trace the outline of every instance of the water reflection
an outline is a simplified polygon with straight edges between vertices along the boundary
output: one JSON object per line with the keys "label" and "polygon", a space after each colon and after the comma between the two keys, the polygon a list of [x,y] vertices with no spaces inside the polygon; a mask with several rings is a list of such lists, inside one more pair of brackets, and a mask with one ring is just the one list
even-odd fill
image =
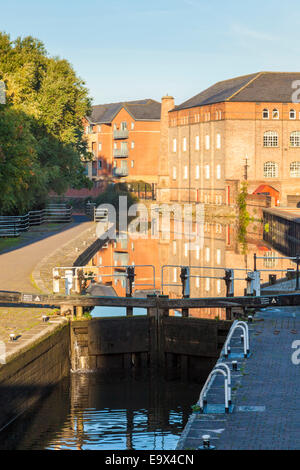
{"label": "water reflection", "polygon": [[[192,232],[199,234],[196,241],[189,241],[184,235],[174,231],[171,224],[171,239],[164,239],[164,233],[160,232],[158,239],[151,239],[150,233],[148,239],[121,238],[127,235],[123,234],[117,240],[108,242],[90,261],[89,266],[111,266],[106,268],[96,268],[97,276],[96,281],[113,287],[117,295],[125,296],[125,265],[136,265],[136,275],[135,296],[146,296],[145,292],[152,287],[160,291],[163,283],[163,293],[172,298],[179,298],[183,295],[180,283],[180,266],[189,266],[191,270],[190,292],[192,297],[217,297],[226,295],[226,287],[223,279],[224,273],[224,268],[235,268],[235,274],[234,291],[235,295],[244,295],[246,272],[254,269],[254,252],[261,259],[257,259],[257,269],[261,271],[261,282],[267,282],[272,271],[277,270],[277,278],[284,277],[286,269],[294,266],[290,260],[275,260],[270,257],[281,255],[263,241],[263,225],[259,222],[250,222],[247,231],[247,251],[238,241],[238,225],[235,221],[227,222],[223,220],[219,222],[213,221],[206,221],[197,226],[193,223]],[[196,309],[190,310],[190,315],[200,317],[225,319],[226,314],[223,308],[213,309]],[[152,265],[155,269],[155,281],[153,277],[153,268],[137,265]]]}
{"label": "water reflection", "polygon": [[60,449],[81,450],[88,449],[117,450],[131,449],[140,450],[170,450],[174,449],[191,411],[191,405],[197,401],[201,385],[181,382],[168,382],[152,377],[132,377],[122,381],[113,381],[96,373],[74,374],[60,383],[52,393],[34,410],[13,423],[1,436],[0,449]]}

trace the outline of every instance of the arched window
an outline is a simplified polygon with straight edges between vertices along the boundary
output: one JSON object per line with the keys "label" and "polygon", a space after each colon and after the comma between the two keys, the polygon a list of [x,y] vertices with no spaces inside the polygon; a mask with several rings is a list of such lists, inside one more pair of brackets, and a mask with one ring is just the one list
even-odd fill
{"label": "arched window", "polygon": [[266,147],[278,147],[278,133],[275,131],[268,131],[264,133],[263,140],[263,146]]}
{"label": "arched window", "polygon": [[272,118],[275,119],[279,119],[279,113],[278,109],[273,109],[272,114]]}
{"label": "arched window", "polygon": [[296,111],[293,109],[291,109],[289,113],[289,118],[294,120],[295,118],[296,120]]}
{"label": "arched window", "polygon": [[295,161],[290,164],[290,177],[300,177],[300,161]]}
{"label": "arched window", "polygon": [[300,147],[300,131],[295,131],[290,134],[290,146],[293,147]]}
{"label": "arched window", "polygon": [[269,119],[269,110],[265,108],[264,110],[263,108],[262,117],[264,119]]}
{"label": "arched window", "polygon": [[274,178],[278,177],[278,164],[275,162],[270,161],[265,163],[264,164],[263,169],[264,177],[269,178]]}

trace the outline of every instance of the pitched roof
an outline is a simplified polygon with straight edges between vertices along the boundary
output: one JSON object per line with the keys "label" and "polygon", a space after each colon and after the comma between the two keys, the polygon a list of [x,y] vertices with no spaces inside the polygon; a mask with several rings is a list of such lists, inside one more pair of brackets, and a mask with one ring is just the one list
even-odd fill
{"label": "pitched roof", "polygon": [[158,102],[151,99],[142,100],[123,102],[114,103],[92,106],[92,111],[90,116],[87,116],[87,118],[90,122],[94,124],[103,123],[110,123],[121,109],[124,107],[135,120],[160,120],[161,108],[161,104]]}
{"label": "pitched roof", "polygon": [[296,80],[300,80],[300,72],[260,72],[258,73],[242,76],[219,82],[174,108],[174,111],[194,107],[212,104],[226,101],[237,102],[292,102],[292,94],[295,90],[292,87],[292,82]]}

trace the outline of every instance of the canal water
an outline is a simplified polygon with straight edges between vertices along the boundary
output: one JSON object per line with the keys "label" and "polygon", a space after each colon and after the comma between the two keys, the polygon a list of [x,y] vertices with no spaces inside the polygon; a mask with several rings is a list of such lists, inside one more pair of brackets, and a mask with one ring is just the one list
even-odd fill
{"label": "canal water", "polygon": [[[105,377],[95,373],[72,373],[64,380],[34,409],[22,416],[1,433],[0,449],[92,449],[115,450],[129,449],[174,450],[191,412],[191,407],[198,399],[203,384],[163,380],[158,377],[131,376],[126,379]],[[189,266],[191,270],[191,297],[225,296],[224,268],[236,268],[235,295],[244,295],[246,272],[253,269],[253,254],[257,255],[257,269],[262,270],[262,281],[267,281],[269,273],[276,271],[278,277],[284,277],[286,269],[295,267],[289,260],[273,260],[272,256],[281,255],[263,241],[263,226],[260,222],[251,223],[247,232],[247,240],[241,240],[236,222],[213,221],[203,223],[198,231],[199,236],[195,242],[179,239],[174,232],[168,241],[162,236],[158,239],[127,239],[122,236],[109,242],[90,260],[88,270],[95,276],[95,282],[113,287],[116,295],[125,295],[125,266],[136,265],[134,296],[142,297],[154,290],[167,294],[172,298],[181,297],[180,266]],[[190,315],[208,318],[225,318],[223,309],[190,309]],[[107,316],[126,315],[125,310],[98,307],[92,312],[92,316]],[[147,314],[143,309],[137,309],[134,314]]]}
{"label": "canal water", "polygon": [[53,392],[28,413],[24,414],[1,433],[0,450],[10,449],[19,450],[124,450],[128,449],[139,450],[173,450],[191,412],[191,405],[197,402],[201,385],[174,381],[167,381],[153,377],[130,377],[121,381],[102,376],[96,373],[76,373],[60,382]]}

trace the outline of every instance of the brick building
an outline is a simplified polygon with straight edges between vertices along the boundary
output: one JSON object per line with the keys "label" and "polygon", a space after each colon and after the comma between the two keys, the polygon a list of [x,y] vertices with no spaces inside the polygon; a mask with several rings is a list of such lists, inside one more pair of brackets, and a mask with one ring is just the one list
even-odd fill
{"label": "brick building", "polygon": [[140,180],[150,183],[157,183],[157,173],[160,139],[160,125],[161,103],[150,99],[99,105],[92,107],[92,113],[84,119],[84,127],[89,149],[94,155],[93,161],[86,164],[86,172],[92,180],[136,181]]}
{"label": "brick building", "polygon": [[[163,111],[162,115],[162,134],[160,168],[159,199],[173,201],[196,201],[213,204],[234,204],[240,181],[248,179],[248,193],[268,193],[274,198],[274,202],[283,205],[300,203],[300,105],[299,101],[300,73],[261,72],[220,82],[170,110],[166,107],[168,132],[163,134]],[[172,100],[169,96],[168,105],[172,104]]]}

